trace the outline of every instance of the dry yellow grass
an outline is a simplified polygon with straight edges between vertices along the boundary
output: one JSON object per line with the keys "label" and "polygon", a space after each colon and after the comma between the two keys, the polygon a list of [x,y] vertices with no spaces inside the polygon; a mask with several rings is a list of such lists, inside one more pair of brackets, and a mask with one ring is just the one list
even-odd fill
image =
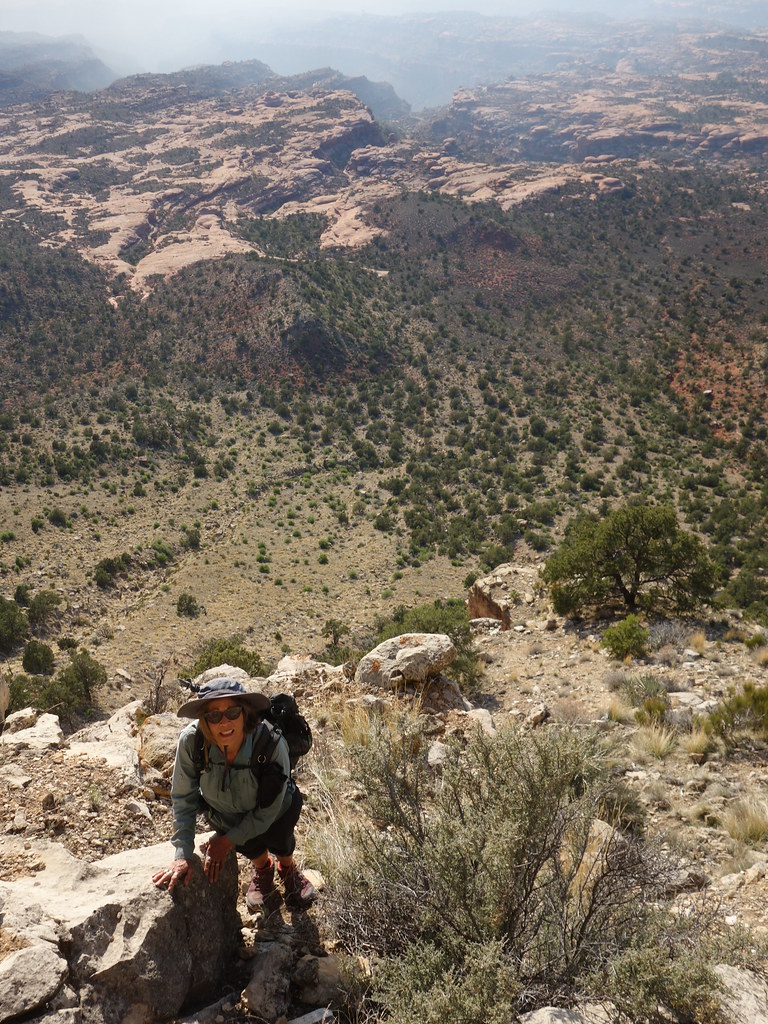
{"label": "dry yellow grass", "polygon": [[632,743],[633,749],[638,756],[661,760],[665,759],[677,746],[678,738],[674,731],[664,726],[653,723],[639,729],[633,738]]}
{"label": "dry yellow grass", "polygon": [[768,802],[753,797],[734,802],[722,815],[722,823],[729,835],[735,840],[746,843],[758,843],[768,838]]}
{"label": "dry yellow grass", "polygon": [[706,637],[703,631],[699,630],[690,635],[687,645],[700,654],[704,653],[706,649]]}
{"label": "dry yellow grass", "polygon": [[689,732],[682,734],[679,738],[680,745],[684,748],[692,759],[700,763],[705,760],[707,755],[714,749],[715,744],[711,735],[702,724],[694,724]]}

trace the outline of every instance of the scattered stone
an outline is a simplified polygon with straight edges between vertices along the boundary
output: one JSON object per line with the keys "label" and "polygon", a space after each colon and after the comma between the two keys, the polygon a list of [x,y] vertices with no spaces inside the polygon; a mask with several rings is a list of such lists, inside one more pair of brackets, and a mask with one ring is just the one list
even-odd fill
{"label": "scattered stone", "polygon": [[526,724],[532,727],[536,727],[544,723],[550,716],[550,712],[545,703],[539,703],[530,710],[526,716]]}

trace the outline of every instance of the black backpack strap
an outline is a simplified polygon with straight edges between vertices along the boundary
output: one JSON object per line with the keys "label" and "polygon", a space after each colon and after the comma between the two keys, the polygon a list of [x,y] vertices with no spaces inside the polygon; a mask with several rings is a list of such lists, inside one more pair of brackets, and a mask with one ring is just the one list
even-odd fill
{"label": "black backpack strap", "polygon": [[201,730],[198,725],[195,730],[192,757],[194,767],[198,776],[209,769],[209,746]]}
{"label": "black backpack strap", "polygon": [[262,720],[253,734],[253,742],[250,766],[259,787],[259,806],[264,807],[271,805],[277,798],[283,788],[286,778],[281,766],[272,759],[282,735],[279,729],[266,720]]}

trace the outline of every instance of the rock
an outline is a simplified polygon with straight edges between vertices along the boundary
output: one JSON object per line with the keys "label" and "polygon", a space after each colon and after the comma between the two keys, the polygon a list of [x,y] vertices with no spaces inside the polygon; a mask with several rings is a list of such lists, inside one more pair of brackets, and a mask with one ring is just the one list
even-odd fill
{"label": "rock", "polygon": [[485,709],[479,708],[475,708],[468,712],[468,717],[472,723],[477,725],[487,736],[495,736],[497,731],[490,712]]}
{"label": "rock", "polygon": [[36,708],[28,707],[12,713],[5,719],[3,735],[5,737],[16,732],[28,729],[33,727],[40,713]]}
{"label": "rock", "polygon": [[686,648],[683,652],[683,657],[689,661],[696,661],[702,657],[701,653],[691,648]]}
{"label": "rock", "polygon": [[[511,608],[521,603],[520,588],[521,584],[520,569],[511,565],[503,565],[496,568],[493,573],[476,581],[470,588],[467,603],[469,619],[490,618],[500,621],[502,630],[511,629]],[[526,596],[531,598],[529,603],[533,603],[533,595],[528,588],[529,577],[524,582]]]}
{"label": "rock", "polygon": [[141,707],[141,701],[133,701],[116,712],[105,722],[96,723],[72,735],[66,748],[66,756],[81,760],[88,758],[105,761],[108,766],[122,770],[123,774],[133,782],[139,778],[139,761],[136,717]]}
{"label": "rock", "polygon": [[33,779],[17,765],[11,762],[6,764],[0,765],[0,782],[7,786],[13,790],[21,790],[27,786]]}
{"label": "rock", "polygon": [[340,962],[335,956],[319,957],[308,955],[299,960],[294,973],[294,982],[298,988],[301,1002],[310,1005],[327,1006],[337,1002],[343,992],[343,987]]}
{"label": "rock", "polygon": [[406,634],[385,640],[359,662],[355,675],[355,683],[364,690],[393,689],[411,683],[423,684],[429,679],[436,676],[454,660],[457,652],[450,638],[444,634]]}
{"label": "rock", "polygon": [[268,1021],[273,1021],[286,1013],[290,1003],[290,969],[294,960],[290,948],[279,942],[268,942],[262,944],[254,961],[250,982],[241,995],[242,1002],[251,1013]]}
{"label": "rock", "polygon": [[[48,713],[42,713],[32,725],[18,730],[9,732],[5,730],[0,738],[0,743],[6,747],[14,747],[18,749],[28,749],[42,751],[60,747],[65,739],[60,726],[58,717]],[[9,720],[14,716],[9,716]]]}
{"label": "rock", "polygon": [[271,693],[287,690],[296,693],[305,687],[342,688],[346,680],[344,665],[336,666],[317,661],[311,655],[301,657],[284,657],[279,661],[274,673],[266,679],[264,688]]}
{"label": "rock", "polygon": [[37,943],[13,952],[0,961],[0,1023],[31,1012],[49,1002],[60,988],[68,973],[67,961],[59,954],[58,950],[46,944]]}
{"label": "rock", "polygon": [[443,765],[448,755],[449,748],[446,744],[440,741],[436,741],[430,746],[427,757],[428,764],[432,767],[437,767]]}
{"label": "rock", "polygon": [[249,682],[251,677],[244,669],[226,664],[222,664],[208,669],[193,679],[193,686],[198,687],[214,679],[221,678],[230,678],[241,682],[245,684]]}
{"label": "rock", "polygon": [[296,1018],[294,1018],[287,1024],[332,1024],[336,1019],[335,1015],[326,1007],[322,1007]]}
{"label": "rock", "polygon": [[139,745],[141,759],[150,766],[162,772],[171,772],[174,763],[177,745],[180,733],[188,720],[181,719],[174,713],[168,712],[151,716],[141,723]]}
{"label": "rock", "polygon": [[[156,889],[151,882],[151,872],[173,860],[172,846],[164,844],[124,852],[89,864],[79,860],[57,844],[38,841],[35,851],[44,864],[41,871],[0,884],[4,930],[33,945],[48,942],[59,957],[69,960],[68,984],[77,994],[83,1024],[147,1024],[159,1018],[175,1016],[185,1002],[213,995],[236,953],[239,936],[239,917],[237,913],[237,865],[234,856],[227,859],[218,882],[212,886],[204,879],[198,859],[190,885],[181,885],[171,894]],[[49,957],[48,969],[35,977],[46,988],[62,984],[57,962]],[[7,836],[0,838],[0,856],[4,859],[24,850],[24,843]]]}
{"label": "rock", "polygon": [[530,710],[526,716],[526,724],[532,727],[536,727],[544,723],[550,716],[550,712],[545,703],[538,703]]}
{"label": "rock", "polygon": [[617,1018],[615,1011],[612,1015],[609,1011],[610,1004],[586,1003],[582,1007],[568,1009],[556,1007],[545,1007],[519,1016],[519,1024],[612,1024]]}
{"label": "rock", "polygon": [[718,965],[714,970],[727,988],[722,1001],[732,1024],[768,1024],[768,982],[750,971],[727,965]]}

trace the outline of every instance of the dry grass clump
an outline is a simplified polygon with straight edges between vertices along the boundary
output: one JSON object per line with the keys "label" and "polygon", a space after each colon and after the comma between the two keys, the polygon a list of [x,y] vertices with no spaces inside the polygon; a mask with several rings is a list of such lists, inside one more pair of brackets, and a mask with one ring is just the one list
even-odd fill
{"label": "dry grass clump", "polygon": [[637,756],[659,760],[664,760],[677,746],[678,738],[674,730],[655,722],[651,723],[640,728],[632,739],[632,748]]}
{"label": "dry grass clump", "polygon": [[612,698],[603,712],[607,716],[610,721],[622,724],[628,724],[634,722],[635,718],[635,709],[620,696],[617,695]]}
{"label": "dry grass clump", "polygon": [[758,666],[763,668],[768,667],[768,649],[762,647],[757,653],[755,657],[755,661]]}
{"label": "dry grass clump", "polygon": [[707,642],[705,633],[701,630],[698,630],[690,635],[688,639],[688,646],[699,654],[703,655],[706,649]]}
{"label": "dry grass clump", "polygon": [[745,843],[758,843],[768,838],[768,802],[753,797],[735,801],[722,815],[722,824],[730,836],[737,841]]}
{"label": "dry grass clump", "polygon": [[715,741],[711,733],[704,724],[694,721],[689,731],[682,734],[679,738],[680,745],[684,748],[694,762],[702,763],[715,747]]}

